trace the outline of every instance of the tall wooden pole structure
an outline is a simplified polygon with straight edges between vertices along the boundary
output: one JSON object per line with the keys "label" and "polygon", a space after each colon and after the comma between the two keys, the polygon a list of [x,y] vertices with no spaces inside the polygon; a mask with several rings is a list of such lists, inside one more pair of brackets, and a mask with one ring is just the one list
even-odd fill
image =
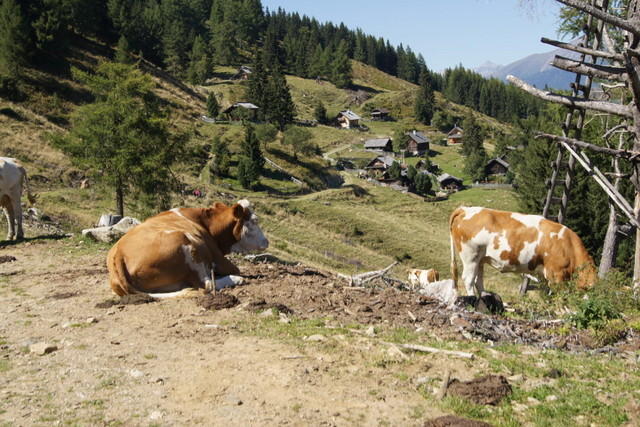
{"label": "tall wooden pole structure", "polygon": [[[594,37],[591,44],[586,43],[575,46],[554,40],[542,39],[543,42],[580,53],[580,60],[574,60],[557,56],[552,63],[555,67],[568,71],[575,72],[577,76],[572,95],[568,96],[539,90],[512,76],[507,76],[510,82],[537,97],[568,106],[571,114],[576,109],[582,114],[587,110],[616,115],[629,119],[627,128],[634,138],[631,150],[624,150],[621,143],[617,149],[587,143],[579,140],[579,132],[571,139],[567,133],[569,127],[566,121],[563,130],[564,135],[540,135],[558,143],[560,151],[566,150],[574,161],[578,163],[590,174],[609,196],[611,205],[628,218],[630,223],[636,227],[635,255],[633,280],[635,289],[640,286],[640,68],[640,0],[630,0],[625,17],[616,15],[609,12],[609,0],[555,0],[560,3],[586,13],[588,17],[587,34],[585,40],[589,41],[589,31],[593,31]],[[622,158],[631,161],[633,173],[631,179],[636,191],[634,202],[630,203],[618,192],[619,172],[616,185],[612,184],[600,170],[592,164],[585,153],[586,149],[610,155],[617,159]],[[627,104],[589,99],[589,87],[592,78],[604,79],[619,84],[633,99]],[[607,28],[623,35],[624,45],[617,48],[608,36]],[[568,194],[567,190],[560,199],[561,205],[557,220],[563,222]],[[549,207],[554,197],[552,188],[545,202],[545,216],[549,216]],[[557,183],[557,170],[553,169],[552,186]],[[580,84],[580,75],[586,76],[586,86]],[[563,185],[568,190],[567,182],[566,178]],[[578,96],[581,90],[583,96]]]}

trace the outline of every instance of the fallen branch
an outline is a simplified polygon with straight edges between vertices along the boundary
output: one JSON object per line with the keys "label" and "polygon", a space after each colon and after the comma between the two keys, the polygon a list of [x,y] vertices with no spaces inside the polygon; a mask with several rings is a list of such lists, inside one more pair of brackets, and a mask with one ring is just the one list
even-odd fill
{"label": "fallen branch", "polygon": [[617,115],[629,118],[633,118],[632,110],[629,106],[607,102],[587,100],[576,97],[562,95],[538,89],[532,86],[512,75],[508,75],[507,80],[517,87],[541,99],[552,102],[575,108],[593,110]]}
{"label": "fallen branch", "polygon": [[554,40],[542,37],[540,42],[547,44],[557,47],[576,52],[581,53],[595,57],[605,58],[617,61],[622,61],[625,59],[621,54],[598,50],[593,49],[580,46],[572,45],[574,44]]}
{"label": "fallen branch", "polygon": [[422,352],[431,353],[437,353],[449,355],[469,359],[474,359],[475,356],[471,353],[458,351],[447,350],[430,347],[421,345],[413,344],[396,344],[388,342],[383,342],[384,344],[398,346],[405,349]]}
{"label": "fallen branch", "polygon": [[594,77],[621,82],[626,82],[626,69],[621,67],[614,67],[597,64],[589,64],[556,55],[554,59],[552,60],[551,65],[562,70],[577,73],[588,75]]}
{"label": "fallen branch", "polygon": [[534,137],[563,142],[571,146],[588,149],[597,152],[628,159],[633,159],[640,156],[640,152],[631,151],[611,148],[599,146],[575,139],[562,136],[544,133],[539,133]]}
{"label": "fallen branch", "polygon": [[385,268],[381,270],[372,271],[350,276],[339,273],[337,273],[337,276],[343,279],[348,280],[351,287],[358,287],[377,278],[384,276],[388,271],[400,262],[396,261]]}

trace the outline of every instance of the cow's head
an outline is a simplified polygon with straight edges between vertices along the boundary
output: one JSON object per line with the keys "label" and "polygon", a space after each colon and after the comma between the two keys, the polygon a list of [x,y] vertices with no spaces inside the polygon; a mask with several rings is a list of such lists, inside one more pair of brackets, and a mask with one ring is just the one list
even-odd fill
{"label": "cow's head", "polygon": [[250,202],[245,199],[241,199],[237,204],[232,207],[234,210],[234,217],[238,219],[234,231],[234,236],[237,240],[235,244],[231,247],[231,251],[240,253],[247,252],[263,251],[267,249],[269,243],[258,224],[258,217],[250,208]]}
{"label": "cow's head", "polygon": [[250,202],[244,199],[232,206],[228,206],[222,203],[216,203],[210,208],[204,210],[204,220],[211,236],[215,239],[217,244],[224,254],[231,252],[246,252],[263,251],[268,247],[269,243],[259,226],[257,217],[250,208]]}
{"label": "cow's head", "polygon": [[584,264],[577,269],[576,280],[576,284],[579,289],[585,289],[589,288],[595,284],[597,280],[597,273],[596,268],[592,261]]}

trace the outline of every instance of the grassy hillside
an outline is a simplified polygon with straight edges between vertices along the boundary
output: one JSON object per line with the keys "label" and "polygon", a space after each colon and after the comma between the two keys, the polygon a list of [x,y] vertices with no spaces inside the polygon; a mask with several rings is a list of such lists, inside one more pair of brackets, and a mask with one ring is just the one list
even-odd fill
{"label": "grassy hillside", "polygon": [[[188,87],[145,62],[143,67],[154,75],[158,94],[169,108],[174,128],[189,132],[192,155],[190,163],[176,165],[175,171],[187,189],[200,188],[206,194],[206,198],[196,199],[189,195],[175,195],[173,205],[204,205],[220,199],[247,197],[256,201],[266,229],[273,242],[273,251],[287,258],[312,264],[322,268],[350,272],[379,268],[398,258],[405,260],[398,273],[409,267],[434,267],[446,272],[449,261],[447,218],[452,209],[461,204],[480,204],[516,210],[515,196],[506,190],[466,190],[454,195],[448,202],[426,203],[419,198],[372,185],[347,174],[338,175],[327,158],[316,155],[294,159],[290,148],[281,144],[281,135],[264,146],[265,155],[286,171],[285,173],[269,165],[257,191],[244,191],[233,178],[212,181],[207,171],[208,149],[215,136],[229,141],[231,152],[237,152],[244,135],[244,128],[237,123],[209,124],[198,119],[204,112],[204,95],[214,92],[223,108],[244,99],[245,82],[229,80],[235,71],[233,67],[217,67],[213,77],[206,86]],[[114,209],[112,192],[95,183],[88,189],[76,188],[84,172],[74,168],[68,158],[48,145],[48,132],[65,132],[70,124],[73,112],[78,105],[89,100],[86,90],[70,77],[69,67],[29,70],[24,100],[16,103],[0,100],[0,148],[4,155],[17,157],[24,162],[40,195],[38,208],[71,230],[90,226],[102,213]],[[313,141],[329,159],[348,158],[364,164],[375,155],[364,150],[365,139],[392,135],[399,126],[413,127],[424,132],[435,141],[442,139],[443,134],[433,128],[415,123],[412,119],[413,101],[417,86],[383,73],[374,68],[353,61],[354,88],[347,90],[338,89],[331,83],[286,76],[300,119],[312,119],[315,102],[322,100],[331,118],[347,107],[361,115],[368,131],[348,130],[327,126],[308,127]],[[71,65],[89,71],[114,54],[110,48],[87,40],[78,40],[72,51]],[[432,144],[432,160],[446,172],[463,177],[463,162],[457,147],[443,147]],[[375,122],[368,119],[368,113],[375,107],[389,108],[397,121]],[[478,115],[483,126],[504,130],[505,126],[491,119]],[[140,216],[142,212],[133,200],[128,200],[126,208],[129,214]],[[342,187],[316,192],[312,190],[336,185],[341,179],[346,183]],[[465,107],[446,105],[458,114],[469,112]],[[303,180],[306,184],[301,186],[290,181],[289,174]],[[438,104],[447,104],[438,94]],[[232,160],[232,176],[235,169],[235,156]]]}

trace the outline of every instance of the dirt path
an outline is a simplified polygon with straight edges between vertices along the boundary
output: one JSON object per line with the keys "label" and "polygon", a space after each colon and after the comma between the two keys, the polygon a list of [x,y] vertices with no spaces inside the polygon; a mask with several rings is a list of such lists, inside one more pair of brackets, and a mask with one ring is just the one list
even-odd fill
{"label": "dirt path", "polygon": [[[0,255],[16,257],[16,261],[0,263],[0,421],[15,425],[87,424],[172,425],[420,425],[425,415],[441,415],[440,411],[428,408],[424,399],[414,387],[374,362],[383,356],[373,355],[368,340],[348,339],[338,335],[315,342],[276,339],[262,333],[246,333],[246,325],[261,321],[259,316],[241,306],[217,311],[203,309],[191,298],[134,305],[110,305],[112,296],[106,285],[105,248],[66,239],[57,241],[35,241],[1,249]],[[58,348],[44,356],[31,352],[30,345],[46,342]],[[253,285],[233,291],[246,301]],[[312,277],[301,275],[292,279]]]}

